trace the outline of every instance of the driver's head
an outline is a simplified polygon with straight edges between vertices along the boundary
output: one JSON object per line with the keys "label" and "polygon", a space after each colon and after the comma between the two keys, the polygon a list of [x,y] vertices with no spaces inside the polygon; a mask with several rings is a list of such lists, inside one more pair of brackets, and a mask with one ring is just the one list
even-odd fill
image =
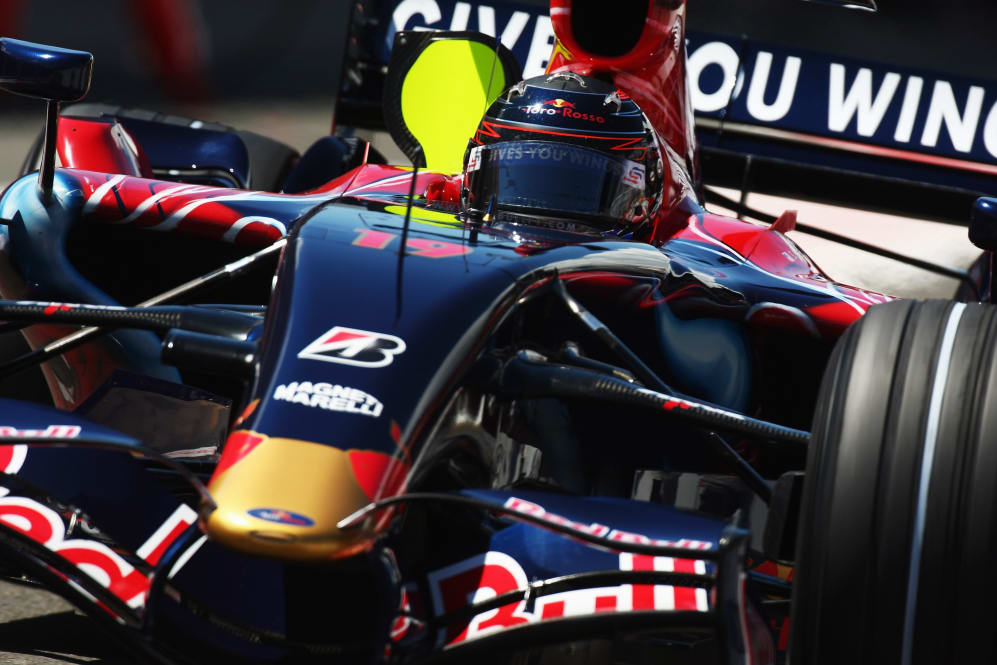
{"label": "driver's head", "polygon": [[598,232],[630,228],[654,216],[661,201],[663,172],[656,139],[640,108],[628,96],[606,82],[570,73],[558,73],[529,79],[512,86],[489,107],[469,145],[465,158],[462,204],[470,217],[483,220],[500,219],[533,225],[577,231]]}

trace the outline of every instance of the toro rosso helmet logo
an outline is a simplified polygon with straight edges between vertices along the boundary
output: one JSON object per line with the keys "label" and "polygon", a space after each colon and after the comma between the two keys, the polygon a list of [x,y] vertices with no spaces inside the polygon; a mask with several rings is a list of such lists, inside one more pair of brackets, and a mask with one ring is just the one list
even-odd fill
{"label": "toro rosso helmet logo", "polygon": [[396,336],[339,326],[335,326],[319,337],[297,354],[299,358],[317,360],[371,368],[383,367],[389,365],[396,355],[403,353],[406,348],[405,342]]}
{"label": "toro rosso helmet logo", "polygon": [[519,107],[523,112],[529,115],[546,116],[562,116],[567,118],[583,120],[589,122],[604,124],[607,120],[601,115],[580,112],[575,110],[575,103],[559,98],[545,100],[525,107]]}

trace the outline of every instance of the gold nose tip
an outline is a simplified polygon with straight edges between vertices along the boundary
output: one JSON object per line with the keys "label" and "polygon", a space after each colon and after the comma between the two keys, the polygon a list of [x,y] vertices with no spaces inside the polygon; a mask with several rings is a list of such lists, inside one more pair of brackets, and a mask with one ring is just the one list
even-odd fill
{"label": "gold nose tip", "polygon": [[338,521],[367,504],[369,500],[357,481],[347,452],[327,445],[299,440],[267,437],[253,434],[258,440],[249,452],[241,451],[236,462],[226,463],[225,457],[208,486],[217,506],[202,516],[202,525],[209,538],[221,544],[247,553],[294,561],[317,561],[349,556],[366,549],[371,541],[371,534],[360,530],[340,531],[336,525]]}

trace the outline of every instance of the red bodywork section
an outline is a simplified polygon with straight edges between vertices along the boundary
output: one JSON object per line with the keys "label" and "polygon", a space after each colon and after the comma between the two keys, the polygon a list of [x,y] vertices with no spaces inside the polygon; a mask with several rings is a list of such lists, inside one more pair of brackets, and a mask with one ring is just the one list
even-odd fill
{"label": "red bodywork section", "polygon": [[638,39],[629,51],[621,55],[610,57],[588,52],[579,44],[572,27],[573,0],[551,0],[550,15],[557,40],[548,67],[548,72],[571,71],[584,76],[609,75],[617,87],[632,98],[645,113],[659,138],[684,162],[684,166],[672,164],[686,170],[685,176],[668,178],[669,160],[664,154],[666,179],[669,183],[650,240],[658,245],[678,229],[676,220],[669,214],[684,194],[683,180],[695,183],[698,179],[698,162],[690,101],[687,96],[684,50],[685,36],[685,2],[662,3],[656,0],[646,0],[647,6],[643,28]]}
{"label": "red bodywork section", "polygon": [[578,43],[572,29],[572,0],[551,0],[551,18],[557,41],[547,69],[551,72],[565,70],[584,75],[609,73],[618,87],[631,96],[646,114],[660,137],[682,156],[691,158],[696,148],[687,107],[684,54],[685,8],[683,2],[675,9],[666,9],[663,3],[647,0],[647,13],[642,33],[631,50],[621,56],[609,57],[588,53]]}
{"label": "red bodywork section", "polygon": [[64,167],[143,177],[147,178],[152,177],[152,171],[148,159],[137,142],[120,123],[95,120],[88,120],[62,116],[59,121],[57,149],[60,163]]}
{"label": "red bodywork section", "polygon": [[[707,213],[703,215],[690,217],[685,227],[675,234],[674,238],[714,244],[734,251],[739,258],[767,273],[823,291],[836,297],[839,301],[810,308],[805,315],[800,310],[775,303],[760,305],[749,316],[749,321],[756,323],[768,323],[787,329],[800,330],[833,338],[839,335],[871,306],[893,300],[890,296],[833,282],[820,269],[796,244],[778,229],[787,227],[783,218],[768,226]],[[817,328],[811,329],[810,319]]]}
{"label": "red bodywork section", "polygon": [[[191,235],[241,244],[260,246],[267,245],[285,235],[287,219],[279,219],[274,216],[246,214],[238,211],[230,204],[240,201],[264,203],[282,195],[126,177],[79,171],[74,173],[81,183],[85,199],[83,214],[85,220],[123,224],[159,231],[174,231]],[[302,213],[315,203],[304,197],[300,197]]]}

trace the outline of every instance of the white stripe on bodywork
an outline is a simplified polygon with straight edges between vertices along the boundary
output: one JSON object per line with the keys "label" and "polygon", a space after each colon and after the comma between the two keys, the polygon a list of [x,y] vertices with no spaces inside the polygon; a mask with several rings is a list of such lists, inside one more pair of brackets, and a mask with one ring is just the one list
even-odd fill
{"label": "white stripe on bodywork", "polygon": [[186,564],[193,556],[205,543],[207,539],[207,535],[203,535],[181,554],[169,572],[167,576],[168,579],[172,579]]}
{"label": "white stripe on bodywork", "polygon": [[171,195],[183,193],[190,194],[195,191],[211,189],[202,186],[186,184],[165,189],[152,195],[144,200],[127,216],[112,223],[121,224],[126,224],[132,222],[161,200]]}
{"label": "white stripe on bodywork", "polygon": [[197,521],[198,513],[185,504],[180,504],[174,511],[136,551],[136,555],[147,561],[151,553],[161,546],[163,542],[181,522],[187,527]]}
{"label": "white stripe on bodywork", "polygon": [[92,194],[87,199],[82,209],[83,214],[87,214],[91,212],[96,208],[107,193],[114,187],[124,180],[125,175],[115,175],[96,188]]}
{"label": "white stripe on bodywork", "polygon": [[257,222],[265,224],[279,230],[283,237],[287,232],[286,227],[283,223],[271,217],[259,216],[248,216],[236,220],[223,235],[223,239],[227,241],[234,241],[239,232],[251,223]]}
{"label": "white stripe on bodywork", "polygon": [[[359,186],[353,189],[348,189],[344,194],[350,196],[366,190],[381,188],[387,186],[410,181],[413,176],[412,171],[407,172],[399,175],[389,177]],[[420,172],[416,177],[418,182],[418,177],[426,172]]]}
{"label": "white stripe on bodywork", "polygon": [[913,631],[916,607],[927,504],[927,498],[936,447],[941,408],[957,330],[962,315],[966,307],[965,303],[956,303],[950,312],[943,335],[930,398],[917,495],[914,529],[911,549],[902,643],[902,665],[910,665],[912,654]]}
{"label": "white stripe on bodywork", "polygon": [[[197,207],[207,203],[234,201],[283,202],[305,203],[326,201],[329,195],[301,196],[276,195],[251,191],[205,197],[189,202],[171,214],[164,220],[148,227],[160,231],[172,230]],[[189,195],[199,191],[217,191],[217,189],[200,185],[185,184],[168,188],[152,195],[142,201],[130,214],[114,223],[123,224],[134,221],[161,200],[169,196],[182,194]],[[125,179],[125,175],[116,175],[98,187],[88,198],[83,208],[83,213],[87,214],[96,209],[109,191]],[[226,232],[225,239],[233,238],[245,225],[254,221],[264,222],[279,229],[285,235],[287,230],[283,223],[268,217],[247,217],[237,220],[236,224],[243,223],[234,232],[231,228]]]}
{"label": "white stripe on bodywork", "polygon": [[298,197],[269,195],[258,192],[243,192],[235,194],[227,194],[197,199],[186,204],[158,224],[148,227],[161,231],[168,231],[173,229],[194,210],[203,205],[211,203],[221,203],[237,201],[253,201],[262,202],[266,201],[285,202],[299,202],[322,201],[327,200],[328,196],[318,196]]}

